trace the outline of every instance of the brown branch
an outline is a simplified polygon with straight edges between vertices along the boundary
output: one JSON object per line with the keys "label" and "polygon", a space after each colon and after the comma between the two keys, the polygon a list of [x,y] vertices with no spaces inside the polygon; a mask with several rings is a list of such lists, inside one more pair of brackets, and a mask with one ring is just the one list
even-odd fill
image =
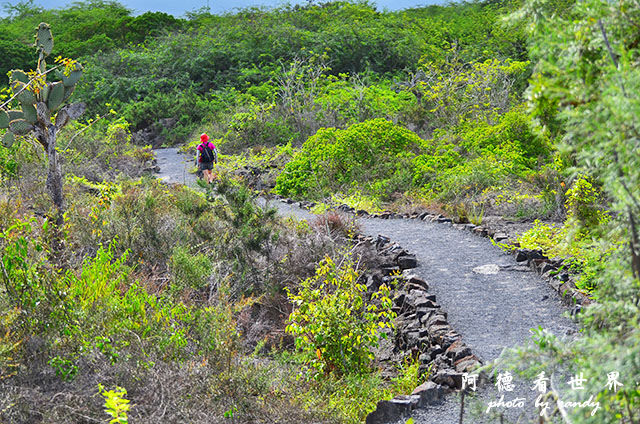
{"label": "brown branch", "polygon": [[630,417],[631,424],[636,424],[633,413],[632,414],[631,404],[628,393],[625,390],[624,394],[625,398],[627,401],[627,408],[629,415],[629,419]]}
{"label": "brown branch", "polygon": [[636,279],[640,279],[640,256],[639,252],[640,246],[640,241],[636,225],[635,220],[630,207],[628,207],[628,211],[629,219],[631,230],[631,244],[630,242],[632,261],[632,268],[633,274]]}
{"label": "brown branch", "polygon": [[[612,62],[617,70],[619,69],[619,64],[617,59],[614,54],[611,46],[605,29],[601,19],[598,19],[598,23],[607,49]],[[618,76],[620,87],[623,93],[624,97],[627,97],[626,90],[619,75]]]}

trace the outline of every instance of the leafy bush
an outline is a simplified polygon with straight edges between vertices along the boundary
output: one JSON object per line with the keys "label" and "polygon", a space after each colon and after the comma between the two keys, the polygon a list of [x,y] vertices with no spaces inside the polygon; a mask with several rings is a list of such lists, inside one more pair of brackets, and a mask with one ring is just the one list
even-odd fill
{"label": "leafy bush", "polygon": [[566,193],[567,198],[566,203],[568,218],[577,220],[577,224],[582,228],[589,230],[594,228],[600,224],[604,224],[609,218],[608,214],[604,212],[601,205],[600,192],[591,182],[583,177],[579,177],[574,181],[572,186]]}
{"label": "leafy bush", "polygon": [[105,412],[113,418],[108,422],[111,424],[128,424],[128,418],[127,414],[131,408],[130,401],[124,397],[127,395],[127,390],[121,387],[117,387],[112,390],[108,390],[103,386],[99,384],[99,392],[105,399]]}
{"label": "leafy bush", "polygon": [[[410,159],[420,152],[424,142],[415,134],[408,130],[383,119],[376,119],[353,125],[345,130],[333,128],[322,129],[304,143],[301,149],[287,165],[276,181],[275,191],[280,194],[294,196],[304,196],[317,199],[338,191],[347,192],[350,186],[359,186],[366,193],[372,193],[385,196],[390,194],[385,185],[393,180],[393,176],[407,168],[412,169]],[[372,180],[378,184],[371,185]]]}
{"label": "leafy bush", "polygon": [[415,164],[414,181],[436,197],[446,200],[459,200],[465,197],[478,195],[488,188],[503,185],[511,180],[522,180],[533,174],[550,156],[551,148],[548,142],[534,132],[531,120],[519,107],[499,117],[496,116],[497,122],[493,124],[483,121],[464,121],[454,128],[435,131],[433,138],[426,143],[425,153],[416,157]]}
{"label": "leafy bush", "polygon": [[289,297],[295,307],[289,318],[290,324],[285,329],[296,337],[296,347],[304,352],[307,363],[314,367],[317,372],[326,374],[333,373],[337,375],[365,373],[370,371],[370,363],[373,358],[372,348],[377,346],[380,337],[386,337],[386,333],[379,330],[386,328],[392,328],[395,315],[391,310],[390,290],[385,284],[368,299],[366,286],[358,282],[359,274],[348,254],[338,265],[328,256],[319,265],[314,276],[302,282],[297,293],[289,292]]}
{"label": "leafy bush", "polygon": [[566,258],[567,268],[579,274],[576,285],[579,289],[592,292],[597,288],[598,275],[605,270],[607,263],[620,249],[620,242],[603,243],[599,240],[601,231],[609,223],[610,218],[607,212],[603,211],[599,201],[599,192],[589,181],[581,177],[574,181],[571,188],[566,192],[567,198],[565,203],[567,220],[560,226],[545,225],[536,219],[533,227],[519,236],[518,241],[522,248],[531,249],[540,249],[546,255],[550,257],[561,257]]}
{"label": "leafy bush", "polygon": [[178,246],[174,248],[169,265],[173,277],[172,286],[172,291],[180,291],[185,288],[191,288],[197,290],[207,287],[208,283],[208,278],[211,273],[211,263],[209,258],[205,255],[201,253],[192,256],[188,248]]}

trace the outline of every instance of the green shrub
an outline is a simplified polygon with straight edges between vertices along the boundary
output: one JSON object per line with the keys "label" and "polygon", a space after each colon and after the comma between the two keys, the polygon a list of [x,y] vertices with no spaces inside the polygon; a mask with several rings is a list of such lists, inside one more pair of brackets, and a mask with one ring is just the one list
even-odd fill
{"label": "green shrub", "polygon": [[342,375],[349,374],[367,373],[373,356],[372,348],[377,346],[380,337],[386,337],[386,333],[379,330],[386,328],[392,328],[395,315],[391,310],[390,290],[385,284],[368,299],[366,286],[358,282],[359,274],[350,258],[347,254],[338,265],[328,256],[320,263],[315,276],[307,279],[301,283],[297,295],[289,291],[289,297],[294,305],[294,309],[289,318],[290,323],[285,330],[296,337],[296,347],[304,353],[306,362],[312,366],[319,373]]}
{"label": "green shrub", "polygon": [[597,225],[605,223],[609,218],[607,213],[602,209],[599,190],[587,179],[583,177],[579,177],[573,182],[572,186],[566,193],[567,198],[566,200],[567,216],[568,218],[577,220],[577,224],[587,231],[596,227]]}
{"label": "green shrub", "polygon": [[[366,193],[384,191],[381,187],[393,180],[394,176],[412,167],[410,160],[420,152],[424,142],[415,133],[383,119],[376,119],[353,125],[344,130],[333,128],[322,129],[306,141],[300,150],[287,165],[276,181],[275,193],[297,197],[304,196],[317,199],[335,192],[354,186],[360,186]],[[368,183],[372,180],[379,184],[373,187]]]}
{"label": "green shrub", "polygon": [[190,288],[198,290],[208,286],[208,278],[211,272],[212,267],[210,259],[205,255],[201,253],[193,255],[188,248],[180,246],[176,246],[169,260],[169,265],[172,275],[172,291],[180,291],[185,288]]}
{"label": "green shrub", "polygon": [[517,108],[497,118],[497,122],[463,120],[457,127],[435,131],[433,138],[424,144],[426,152],[414,158],[414,183],[422,185],[424,190],[444,200],[460,200],[465,197],[476,196],[488,188],[503,185],[511,180],[524,180],[549,158],[551,149],[547,140],[535,134],[532,127],[531,118],[522,112],[521,108]]}
{"label": "green shrub", "polygon": [[186,186],[183,186],[176,189],[174,194],[176,207],[185,215],[197,217],[207,210],[209,206],[205,198],[201,192],[192,189]]}
{"label": "green shrub", "polygon": [[124,397],[127,395],[127,390],[121,387],[117,387],[112,390],[108,390],[103,386],[99,384],[99,392],[105,399],[104,409],[107,414],[113,418],[108,422],[111,424],[125,424],[129,423],[127,414],[131,408],[130,401]]}

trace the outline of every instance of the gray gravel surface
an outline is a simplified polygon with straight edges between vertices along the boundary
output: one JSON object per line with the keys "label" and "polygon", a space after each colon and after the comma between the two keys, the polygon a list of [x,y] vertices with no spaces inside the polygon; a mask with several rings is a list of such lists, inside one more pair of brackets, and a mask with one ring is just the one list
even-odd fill
{"label": "gray gravel surface", "polygon": [[158,166],[160,170],[155,174],[157,178],[168,183],[178,183],[188,185],[192,187],[196,185],[196,176],[188,172],[194,165],[193,156],[183,155],[179,153],[178,148],[167,148],[165,149],[158,149],[154,150]]}
{"label": "gray gravel surface", "polygon": [[[427,281],[441,306],[447,312],[450,323],[476,355],[486,362],[497,358],[504,349],[530,340],[531,329],[540,326],[559,336],[568,336],[577,332],[577,325],[568,318],[557,294],[533,272],[518,270],[514,259],[491,244],[490,240],[440,224],[406,219],[387,220],[363,218],[356,220],[362,232],[372,236],[385,235],[415,255],[419,266],[413,272]],[[494,408],[500,412],[504,411],[504,422],[529,422],[535,418],[535,392],[531,390],[531,383],[522,381],[514,376],[515,391],[499,393],[492,381],[468,399],[464,423],[490,423],[501,422],[494,414],[487,414],[486,409],[491,401],[498,401],[503,394],[505,401],[525,397],[525,408]],[[460,394],[450,394],[441,404],[417,411],[412,415],[416,423],[435,424],[455,424],[459,422]],[[156,150],[160,170],[159,177],[167,181],[193,183],[196,178],[185,171],[191,165],[183,162],[175,149]],[[295,206],[278,201],[258,200],[262,204],[267,203],[277,208],[281,214],[303,219],[313,219],[315,216]]]}

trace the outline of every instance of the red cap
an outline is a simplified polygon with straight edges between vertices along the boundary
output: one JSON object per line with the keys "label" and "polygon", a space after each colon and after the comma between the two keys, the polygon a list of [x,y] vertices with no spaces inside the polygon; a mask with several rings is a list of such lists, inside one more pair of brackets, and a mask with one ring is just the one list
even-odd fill
{"label": "red cap", "polygon": [[203,143],[207,142],[209,140],[209,136],[205,133],[202,133],[200,137],[200,141]]}

